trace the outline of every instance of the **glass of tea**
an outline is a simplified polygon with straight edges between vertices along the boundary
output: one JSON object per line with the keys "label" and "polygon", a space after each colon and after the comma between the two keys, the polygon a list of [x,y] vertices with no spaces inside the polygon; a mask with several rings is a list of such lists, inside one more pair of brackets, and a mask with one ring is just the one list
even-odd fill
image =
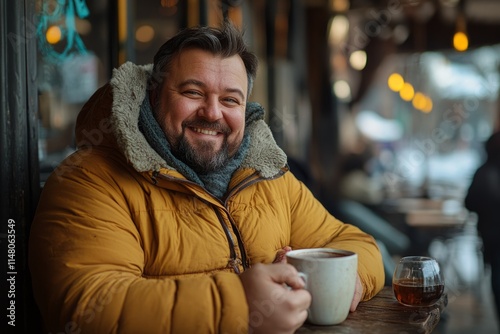
{"label": "glass of tea", "polygon": [[434,258],[419,256],[410,256],[401,258],[395,269],[393,276],[392,283],[394,295],[398,302],[406,306],[418,307],[433,306],[440,298],[444,291],[444,281],[441,274],[438,262]]}

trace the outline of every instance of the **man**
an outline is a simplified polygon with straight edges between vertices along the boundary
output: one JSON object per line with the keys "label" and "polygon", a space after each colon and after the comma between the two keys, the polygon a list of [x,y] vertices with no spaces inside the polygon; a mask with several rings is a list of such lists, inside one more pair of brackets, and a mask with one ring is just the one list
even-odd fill
{"label": "man", "polygon": [[311,299],[295,269],[283,261],[284,253],[292,248],[321,247],[343,248],[357,252],[359,257],[358,284],[351,310],[355,310],[359,301],[370,299],[382,288],[384,277],[380,253],[372,237],[332,217],[302,184],[288,171],[285,154],[276,144],[263,118],[263,109],[256,103],[247,103],[257,68],[257,59],[247,49],[239,32],[229,23],[219,29],[203,27],[186,29],[165,43],[155,56],[154,67],[126,64],[115,70],[111,81],[92,96],[79,115],[76,128],[78,150],[60,165],[45,184],[30,237],[30,266],[35,296],[48,330],[56,332],[103,333],[293,333],[305,320]]}

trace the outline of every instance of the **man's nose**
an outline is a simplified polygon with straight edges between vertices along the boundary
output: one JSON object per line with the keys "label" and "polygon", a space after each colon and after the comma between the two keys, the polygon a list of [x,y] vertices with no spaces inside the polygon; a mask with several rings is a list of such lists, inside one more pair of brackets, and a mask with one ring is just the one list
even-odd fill
{"label": "man's nose", "polygon": [[210,121],[214,121],[219,119],[222,118],[222,111],[221,107],[222,107],[217,97],[208,97],[202,107],[198,110],[198,115],[203,118]]}

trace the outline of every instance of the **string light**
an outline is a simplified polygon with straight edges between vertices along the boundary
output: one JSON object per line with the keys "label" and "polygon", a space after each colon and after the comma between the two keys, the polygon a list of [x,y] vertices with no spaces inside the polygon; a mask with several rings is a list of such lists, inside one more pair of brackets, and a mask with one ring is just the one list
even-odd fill
{"label": "string light", "polygon": [[433,107],[433,103],[431,98],[427,97],[426,98],[426,102],[424,108],[423,107],[422,112],[426,113],[430,113],[432,111]]}
{"label": "string light", "polygon": [[403,87],[404,83],[404,80],[402,76],[398,73],[393,73],[389,76],[388,81],[388,86],[391,90],[395,92],[399,92]]}
{"label": "string light", "polygon": [[424,110],[425,107],[426,109],[427,101],[427,100],[424,94],[420,92],[416,92],[414,97],[412,101],[412,105],[413,105],[415,109],[420,110]]}
{"label": "string light", "polygon": [[413,86],[409,83],[405,82],[401,90],[399,91],[400,95],[401,98],[406,101],[410,101],[413,99],[414,95],[414,90]]}
{"label": "string light", "polygon": [[399,92],[400,97],[405,101],[411,102],[414,108],[423,112],[424,113],[428,113],[432,111],[433,105],[432,99],[421,92],[415,92],[413,85],[405,81],[402,75],[398,73],[392,73],[388,78],[387,82],[388,86],[391,90],[395,92]]}

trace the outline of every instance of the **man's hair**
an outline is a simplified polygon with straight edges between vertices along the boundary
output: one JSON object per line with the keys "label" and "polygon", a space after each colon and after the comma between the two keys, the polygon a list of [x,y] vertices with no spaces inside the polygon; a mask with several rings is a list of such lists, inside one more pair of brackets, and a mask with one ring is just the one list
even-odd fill
{"label": "man's hair", "polygon": [[208,27],[206,26],[187,28],[181,31],[161,46],[154,58],[153,71],[150,84],[156,90],[160,89],[165,73],[168,72],[174,58],[185,49],[200,49],[222,57],[227,58],[236,55],[240,56],[246,69],[248,85],[248,96],[251,93],[258,66],[258,59],[248,48],[243,39],[243,33],[238,30],[232,23],[226,21],[221,28]]}

